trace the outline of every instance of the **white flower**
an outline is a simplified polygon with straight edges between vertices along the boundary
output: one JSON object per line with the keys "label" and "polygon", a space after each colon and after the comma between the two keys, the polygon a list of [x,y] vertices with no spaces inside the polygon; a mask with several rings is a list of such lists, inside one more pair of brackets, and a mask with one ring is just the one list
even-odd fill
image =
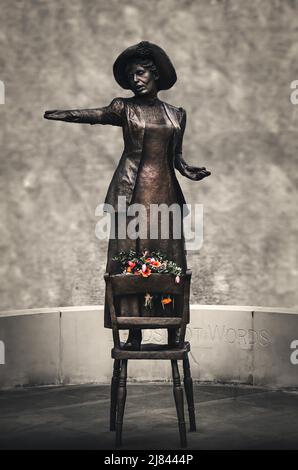
{"label": "white flower", "polygon": [[143,264],[142,267],[142,271],[145,272],[146,272],[147,267],[146,264]]}
{"label": "white flower", "polygon": [[180,282],[180,277],[178,274],[175,279],[175,283],[179,284]]}

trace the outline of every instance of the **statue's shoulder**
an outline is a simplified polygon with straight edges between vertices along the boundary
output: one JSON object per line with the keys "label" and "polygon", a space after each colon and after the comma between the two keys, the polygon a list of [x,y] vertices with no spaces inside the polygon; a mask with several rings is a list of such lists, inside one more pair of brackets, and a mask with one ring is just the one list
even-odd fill
{"label": "statue's shoulder", "polygon": [[166,102],[163,101],[163,104],[170,108],[170,109],[178,114],[183,114],[183,112],[185,112],[184,108],[175,106]]}
{"label": "statue's shoulder", "polygon": [[162,103],[166,106],[173,112],[176,114],[179,121],[183,121],[181,120],[186,116],[186,112],[184,108],[180,107],[177,107],[168,103],[163,101]]}
{"label": "statue's shoulder", "polygon": [[114,113],[121,115],[123,113],[125,104],[124,102],[124,98],[120,97],[115,97],[111,102],[108,109]]}

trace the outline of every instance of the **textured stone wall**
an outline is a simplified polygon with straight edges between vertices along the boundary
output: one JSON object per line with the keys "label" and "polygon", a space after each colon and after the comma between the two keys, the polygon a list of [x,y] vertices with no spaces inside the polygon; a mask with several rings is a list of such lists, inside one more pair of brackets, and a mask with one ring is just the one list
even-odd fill
{"label": "textured stone wall", "polygon": [[116,96],[130,96],[119,88],[112,76],[112,63],[123,48],[144,39],[161,44],[172,58],[178,74],[178,82],[172,90],[159,94],[162,99],[187,110],[188,120],[184,143],[184,157],[190,164],[205,165],[213,175],[202,182],[193,182],[178,175],[187,202],[204,204],[204,244],[200,251],[188,253],[188,264],[193,271],[192,302],[207,304],[242,304],[290,307],[297,304],[297,139],[298,107],[290,104],[290,82],[298,78],[298,2],[287,0],[216,1],[198,0],[129,1],[73,0],[68,2],[27,0],[1,0],[0,57],[0,78],[6,85],[6,103],[0,106],[1,168],[0,234],[1,240],[1,309],[60,306],[102,303],[107,244],[95,237],[95,207],[103,201],[111,178],[122,151],[121,128],[94,126],[45,121],[42,117],[44,109],[64,109],[104,106]]}

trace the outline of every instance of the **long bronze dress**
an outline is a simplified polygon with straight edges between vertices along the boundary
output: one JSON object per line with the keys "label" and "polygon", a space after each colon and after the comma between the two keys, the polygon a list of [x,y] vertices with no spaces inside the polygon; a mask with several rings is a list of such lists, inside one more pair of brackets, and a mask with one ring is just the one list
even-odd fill
{"label": "long bronze dress", "polygon": [[[183,225],[181,229],[181,238],[173,239],[173,219],[170,217],[169,238],[161,239],[160,222],[160,217],[158,222],[159,230],[157,239],[150,239],[150,204],[159,204],[164,203],[168,205],[179,202],[173,178],[174,174],[170,170],[169,158],[171,158],[169,150],[174,131],[173,125],[167,116],[160,100],[152,104],[142,104],[142,111],[145,122],[145,130],[142,157],[131,203],[140,203],[146,207],[147,214],[141,221],[142,227],[147,226],[147,237],[134,240],[129,238],[123,239],[116,238],[109,241],[106,271],[113,274],[119,273],[119,264],[111,259],[120,251],[132,249],[139,253],[146,250],[153,251],[160,251],[166,254],[168,259],[172,260],[185,271],[187,267],[185,245],[183,234]],[[116,307],[117,315],[132,316],[152,314],[144,307],[144,296],[127,295],[120,298]],[[175,314],[175,305],[168,304],[166,310],[163,309],[160,299],[155,299],[152,311],[160,317],[166,311],[167,315]],[[109,315],[107,302],[105,299],[105,326],[109,327]],[[119,216],[116,212],[116,229]],[[132,218],[127,216],[127,224]],[[181,225],[183,219],[181,216]]]}

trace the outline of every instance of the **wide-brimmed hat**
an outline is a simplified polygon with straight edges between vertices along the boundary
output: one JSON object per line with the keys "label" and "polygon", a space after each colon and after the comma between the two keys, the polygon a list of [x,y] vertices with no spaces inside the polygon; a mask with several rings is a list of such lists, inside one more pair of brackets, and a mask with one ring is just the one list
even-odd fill
{"label": "wide-brimmed hat", "polygon": [[158,90],[167,90],[173,86],[177,79],[175,69],[171,61],[165,51],[160,47],[148,41],[143,41],[126,49],[118,56],[113,66],[113,71],[115,79],[120,86],[125,89],[129,89],[130,87],[126,74],[126,66],[129,59],[133,58],[152,59],[158,70],[159,77],[156,82]]}

